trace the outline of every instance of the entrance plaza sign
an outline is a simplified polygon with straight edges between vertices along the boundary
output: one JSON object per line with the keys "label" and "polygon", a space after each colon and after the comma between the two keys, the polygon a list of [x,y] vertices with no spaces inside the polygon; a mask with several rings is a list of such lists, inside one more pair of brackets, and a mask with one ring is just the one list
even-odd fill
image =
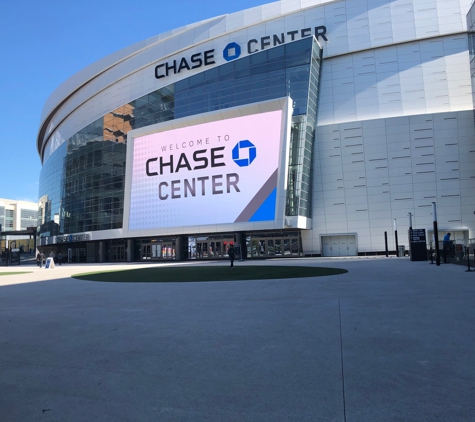
{"label": "entrance plaza sign", "polygon": [[161,230],[194,226],[213,226],[219,230],[218,225],[269,221],[273,225],[276,218],[283,220],[284,203],[278,204],[278,190],[282,190],[285,177],[285,165],[290,113],[289,99],[265,102],[279,105],[278,109],[240,116],[240,109],[256,110],[256,106],[225,110],[227,115],[237,114],[237,116],[223,119],[220,112],[208,113],[207,123],[187,124],[185,118],[129,132],[125,201],[124,228],[129,231],[146,231],[158,234]]}
{"label": "entrance plaza sign", "polygon": [[91,240],[91,234],[89,233],[84,234],[83,232],[83,234],[65,235],[56,236],[55,242],[53,243],[69,243],[76,242],[87,241]]}

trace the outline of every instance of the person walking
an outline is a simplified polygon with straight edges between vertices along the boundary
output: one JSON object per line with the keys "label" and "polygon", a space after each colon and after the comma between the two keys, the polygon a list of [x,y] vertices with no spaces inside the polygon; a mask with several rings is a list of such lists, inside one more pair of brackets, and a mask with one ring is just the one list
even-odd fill
{"label": "person walking", "polygon": [[447,257],[450,245],[450,239],[451,233],[449,232],[444,235],[443,242],[443,253],[444,263],[447,263]]}
{"label": "person walking", "polygon": [[40,252],[39,251],[36,258],[37,260],[37,264],[41,269],[42,267],[42,257]]}
{"label": "person walking", "polygon": [[57,256],[58,264],[61,265],[62,263],[62,254],[59,252]]}
{"label": "person walking", "polygon": [[230,268],[233,269],[234,269],[235,251],[234,245],[232,244],[231,244],[228,251],[228,255],[230,260]]}
{"label": "person walking", "polygon": [[450,241],[451,233],[449,232],[448,234],[447,232],[445,236],[444,234],[443,243],[443,247],[448,247],[450,243]]}

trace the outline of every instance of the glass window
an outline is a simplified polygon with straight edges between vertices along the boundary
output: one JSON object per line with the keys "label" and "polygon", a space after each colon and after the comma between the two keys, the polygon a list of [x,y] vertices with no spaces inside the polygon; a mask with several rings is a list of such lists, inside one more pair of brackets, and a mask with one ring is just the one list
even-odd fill
{"label": "glass window", "polygon": [[[269,49],[205,71],[145,95],[108,113],[85,127],[60,145],[44,164],[40,176],[40,196],[37,220],[39,236],[48,236],[122,227],[127,133],[131,130],[172,119],[253,102],[274,99],[290,94],[294,102],[294,116],[304,120],[292,127],[292,137],[290,150],[289,187],[286,210],[287,215],[311,215],[306,200],[299,209],[299,198],[309,198],[311,191],[310,179],[315,128],[321,50],[311,37]],[[305,145],[308,150],[305,154],[305,164],[298,160],[300,150]],[[307,135],[305,128],[308,123],[312,131]]]}

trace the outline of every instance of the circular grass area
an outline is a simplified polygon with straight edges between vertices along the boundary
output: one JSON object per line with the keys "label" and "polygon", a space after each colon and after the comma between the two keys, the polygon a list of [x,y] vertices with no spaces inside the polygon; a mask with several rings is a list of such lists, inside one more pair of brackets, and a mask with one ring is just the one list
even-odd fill
{"label": "circular grass area", "polygon": [[348,271],[343,269],[319,267],[283,266],[241,266],[237,265],[232,269],[228,266],[195,266],[173,267],[157,267],[112,271],[95,272],[76,274],[71,277],[83,280],[109,282],[190,282],[223,281],[253,280],[262,279],[277,279],[327,276],[347,273]]}

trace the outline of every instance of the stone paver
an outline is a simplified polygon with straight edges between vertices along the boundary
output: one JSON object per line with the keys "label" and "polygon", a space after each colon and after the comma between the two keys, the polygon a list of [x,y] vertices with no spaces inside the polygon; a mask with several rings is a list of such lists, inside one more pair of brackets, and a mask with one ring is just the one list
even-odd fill
{"label": "stone paver", "polygon": [[[349,269],[349,274],[318,278],[196,283],[101,283],[71,279],[70,274],[105,269],[140,267],[145,264],[64,265],[53,270],[40,269],[33,265],[0,267],[0,271],[31,270],[31,274],[0,277],[0,417],[1,422],[46,421],[338,421],[474,421],[475,367],[474,363],[475,339],[475,273],[465,273],[465,267],[452,265],[435,266],[424,262],[411,262],[406,258],[370,258],[336,259],[313,258],[248,262],[236,264],[333,266]],[[166,265],[211,265],[206,262]]]}

